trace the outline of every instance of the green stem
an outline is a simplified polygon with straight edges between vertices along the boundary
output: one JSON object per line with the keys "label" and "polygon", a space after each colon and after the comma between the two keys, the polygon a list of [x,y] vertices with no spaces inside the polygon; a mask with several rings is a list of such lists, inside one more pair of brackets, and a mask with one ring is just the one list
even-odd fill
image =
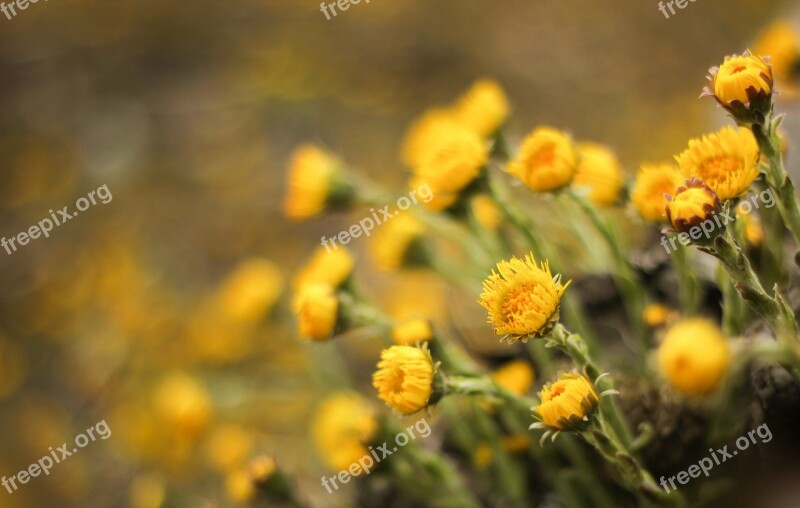
{"label": "green stem", "polygon": [[682,309],[686,315],[691,316],[695,315],[698,311],[702,297],[700,286],[692,270],[690,269],[688,259],[689,253],[688,249],[678,248],[672,254],[671,258],[674,270],[678,281],[679,297]]}

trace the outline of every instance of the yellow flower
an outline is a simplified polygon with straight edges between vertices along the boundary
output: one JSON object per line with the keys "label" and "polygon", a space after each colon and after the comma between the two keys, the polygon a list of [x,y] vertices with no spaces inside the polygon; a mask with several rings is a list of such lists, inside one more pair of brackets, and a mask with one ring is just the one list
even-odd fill
{"label": "yellow flower", "polygon": [[399,345],[413,345],[433,339],[433,331],[428,320],[420,319],[413,319],[399,325],[394,328],[392,332],[392,337],[395,343]]}
{"label": "yellow flower", "polygon": [[484,79],[476,82],[456,103],[453,109],[453,115],[456,120],[481,136],[487,137],[495,133],[508,118],[510,108],[507,97],[499,84],[492,80]]}
{"label": "yellow flower", "polygon": [[421,238],[426,229],[424,224],[410,213],[401,213],[385,223],[376,230],[369,245],[375,264],[380,270],[389,271],[397,270],[411,258],[410,254],[413,253],[416,242]]}
{"label": "yellow flower", "polygon": [[568,430],[576,428],[586,422],[598,406],[599,398],[591,382],[584,376],[572,373],[561,373],[557,382],[545,384],[540,393],[541,403],[534,409],[541,418],[542,423],[549,428],[555,430]]}
{"label": "yellow flower", "polygon": [[439,146],[440,138],[452,130],[462,128],[458,123],[449,109],[432,109],[423,113],[409,128],[402,143],[401,156],[404,163],[411,168],[417,167],[428,158],[432,147]]}
{"label": "yellow flower", "polygon": [[319,247],[310,258],[298,271],[293,281],[293,286],[295,290],[312,283],[325,284],[335,288],[339,287],[351,276],[356,262],[348,249],[339,245],[337,249],[327,250],[323,247]]}
{"label": "yellow flower", "polygon": [[677,314],[675,310],[663,305],[657,304],[649,304],[644,311],[644,320],[647,325],[654,328],[661,326],[673,320]]}
{"label": "yellow flower", "polygon": [[311,433],[317,448],[330,467],[336,470],[348,469],[353,463],[360,469],[357,464],[359,459],[369,454],[367,446],[375,436],[378,429],[378,425],[373,408],[358,394],[354,392],[341,392],[325,399],[316,410],[312,419]]}
{"label": "yellow flower", "polygon": [[730,351],[727,341],[718,327],[709,321],[702,319],[690,319],[678,323],[669,330],[658,352],[658,361],[660,369],[671,385],[684,393],[691,395],[705,395],[715,391],[728,367],[730,360]]}
{"label": "yellow flower", "polygon": [[299,331],[301,336],[317,341],[324,341],[329,339],[334,333],[337,322],[339,306],[337,296],[334,289],[324,284],[309,284],[301,288],[294,302],[294,310],[299,322]]}
{"label": "yellow flower", "polygon": [[741,55],[727,56],[720,67],[711,69],[709,78],[712,85],[714,97],[722,104],[728,106],[733,106],[735,102],[745,105],[759,97],[766,97],[772,94],[773,81],[772,68],[762,57],[748,53]]}
{"label": "yellow flower", "polygon": [[727,200],[738,196],[746,192],[750,185],[759,176],[759,151],[755,140],[751,132],[744,128],[735,129],[728,126],[716,132],[690,141],[688,149],[675,157],[685,178],[695,177],[703,181],[716,193],[720,200]]}
{"label": "yellow flower", "polygon": [[426,153],[412,170],[415,175],[428,182],[433,193],[457,193],[478,177],[488,158],[488,152],[485,142],[475,133],[463,127],[455,126],[439,133],[436,139],[430,144]]}
{"label": "yellow flower", "polygon": [[430,179],[414,176],[409,180],[408,189],[413,190],[428,186],[432,197],[426,202],[424,201],[421,203],[428,209],[436,212],[445,210],[453,206],[459,198],[459,192],[446,192],[433,186]]}
{"label": "yellow flower", "polygon": [[795,77],[797,65],[800,61],[800,42],[793,26],[788,21],[778,21],[766,28],[757,39],[754,50],[756,54],[769,56],[769,63],[772,67],[775,80],[790,81]]}
{"label": "yellow flower", "polygon": [[526,395],[534,380],[534,372],[530,364],[523,360],[513,360],[503,365],[492,373],[492,377],[495,382],[507,390],[518,395]]}
{"label": "yellow flower", "polygon": [[622,169],[616,156],[612,150],[605,146],[593,143],[581,143],[577,148],[579,156],[579,162],[572,182],[572,186],[585,188],[589,190],[588,199],[593,203],[600,206],[607,206],[616,203],[619,197],[623,182]]}
{"label": "yellow flower", "polygon": [[648,164],[642,165],[637,175],[635,183],[631,193],[631,200],[639,213],[645,220],[653,222],[663,221],[666,217],[666,207],[667,203],[665,195],[673,195],[676,189],[684,180],[674,165],[667,163],[665,164]]}
{"label": "yellow flower", "polygon": [[486,229],[492,231],[496,230],[500,225],[503,219],[502,213],[491,198],[482,194],[478,194],[473,197],[470,202],[472,212],[479,224]]}
{"label": "yellow flower", "polygon": [[162,508],[166,496],[166,489],[164,479],[157,475],[152,474],[137,476],[131,484],[129,495],[129,504],[131,508]]}
{"label": "yellow flower", "polygon": [[238,503],[247,503],[253,499],[256,493],[256,488],[252,478],[245,468],[240,468],[230,472],[226,477],[225,484],[226,494],[231,501]]}
{"label": "yellow flower", "polygon": [[341,163],[332,155],[313,145],[303,145],[294,152],[288,170],[288,177],[287,192],[284,203],[284,212],[287,217],[294,219],[306,219],[317,215],[323,211],[330,201],[342,198],[341,193],[345,192],[340,181],[341,175]]}
{"label": "yellow flower", "polygon": [[237,322],[255,322],[262,318],[269,309],[274,305],[281,293],[283,278],[281,271],[275,264],[268,260],[261,258],[252,258],[241,263],[225,280],[218,291],[217,298],[218,305],[225,317]]}
{"label": "yellow flower", "polygon": [[[708,220],[714,223],[714,215],[721,210],[721,204],[716,194],[702,181],[692,178],[683,185],[677,188],[674,195],[669,199],[666,210],[668,220],[676,231],[683,233],[689,232],[692,228],[699,227],[703,222]],[[711,229],[715,236],[721,232],[722,228],[714,224]]]}
{"label": "yellow flower", "polygon": [[261,455],[251,459],[248,463],[247,468],[252,479],[257,483],[263,482],[271,477],[277,470],[277,465],[275,461],[271,456]]}
{"label": "yellow flower", "polygon": [[155,407],[158,413],[172,426],[183,435],[191,437],[203,431],[206,427],[211,417],[211,403],[204,387],[195,379],[187,374],[179,373],[174,373],[165,378],[158,387],[155,394]]}
{"label": "yellow flower", "polygon": [[745,237],[748,243],[758,248],[762,244],[764,237],[764,232],[759,220],[750,213],[739,213],[737,210],[737,215],[742,218],[744,225],[744,229]]}
{"label": "yellow flower", "polygon": [[516,258],[498,263],[497,268],[483,283],[483,291],[479,302],[488,312],[488,322],[494,326],[495,333],[508,335],[510,339],[518,339],[527,340],[530,336],[539,337],[546,335],[558,320],[561,295],[570,284],[562,285],[560,275],[552,276],[547,261],[537,265],[532,253],[523,259]]}
{"label": "yellow flower", "polygon": [[433,382],[436,369],[429,351],[425,348],[409,346],[396,345],[382,351],[380,360],[373,376],[373,385],[378,391],[379,397],[398,412],[407,415],[414,413],[426,407],[433,391]]}
{"label": "yellow flower", "polygon": [[521,180],[531,189],[537,191],[552,191],[567,185],[571,182],[577,166],[577,155],[571,139],[564,133],[555,129],[547,127],[539,127],[526,137],[516,158],[508,165],[508,172]]}

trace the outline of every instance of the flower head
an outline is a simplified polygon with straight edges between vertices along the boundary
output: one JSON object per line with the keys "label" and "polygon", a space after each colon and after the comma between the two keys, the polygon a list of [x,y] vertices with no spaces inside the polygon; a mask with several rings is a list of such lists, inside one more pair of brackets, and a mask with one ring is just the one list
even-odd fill
{"label": "flower head", "polygon": [[460,97],[453,108],[453,116],[460,123],[481,136],[486,137],[495,133],[508,118],[510,108],[507,97],[499,84],[491,80],[483,79],[476,82],[465,94]]}
{"label": "flower head", "polygon": [[[692,178],[676,189],[675,195],[669,198],[666,209],[668,220],[677,232],[684,233],[708,220],[713,221],[713,215],[721,211],[721,204],[716,194],[702,181]],[[714,228],[715,233],[722,232]]]}
{"label": "flower head", "polygon": [[337,470],[347,469],[355,464],[358,468],[358,460],[369,453],[367,446],[374,437],[378,429],[378,425],[373,408],[358,394],[354,392],[341,392],[327,398],[319,406],[312,417],[311,433],[317,448],[322,456],[331,467]]}
{"label": "flower head", "polygon": [[547,261],[537,265],[532,253],[523,259],[516,258],[498,263],[497,268],[483,283],[483,291],[479,302],[488,312],[488,322],[493,325],[497,334],[507,334],[509,338],[527,340],[531,335],[535,338],[546,335],[558,321],[561,295],[569,284],[562,285],[560,275],[552,276]]}
{"label": "flower head", "polygon": [[383,224],[381,228],[375,232],[372,240],[369,244],[376,266],[380,269],[386,271],[394,271],[401,267],[405,262],[410,261],[416,244],[422,237],[426,229],[425,225],[418,219],[410,213],[403,213],[394,217],[389,221]]}
{"label": "flower head", "polygon": [[338,320],[339,304],[335,291],[329,284],[307,284],[301,288],[294,302],[294,310],[299,322],[299,331],[301,336],[317,341],[326,341],[334,334]]}
{"label": "flower head", "polygon": [[772,95],[773,80],[772,67],[761,57],[748,52],[742,55],[735,55],[726,57],[722,65],[711,69],[709,77],[714,97],[724,106],[731,106],[738,102],[741,105],[746,105],[760,97]]}
{"label": "flower head", "polygon": [[414,345],[433,339],[433,331],[429,321],[422,319],[413,319],[396,326],[392,331],[392,337],[395,343],[399,345]]}
{"label": "flower head", "polygon": [[534,380],[534,373],[533,369],[529,363],[523,360],[513,360],[503,365],[492,373],[492,377],[496,383],[512,393],[519,395],[523,395],[527,394]]}
{"label": "flower head", "polygon": [[577,165],[577,156],[571,140],[564,132],[548,127],[539,127],[526,137],[516,158],[508,165],[508,172],[520,179],[530,188],[535,191],[552,191],[568,185],[572,179]]}
{"label": "flower head", "polygon": [[581,143],[577,148],[579,156],[579,162],[572,183],[573,187],[581,187],[589,190],[588,200],[596,205],[603,206],[611,205],[618,201],[623,182],[622,169],[616,156],[612,150],[605,146],[593,143]]}
{"label": "flower head", "polygon": [[348,188],[342,181],[341,163],[332,155],[313,145],[303,145],[294,152],[289,167],[287,192],[284,203],[284,212],[287,217],[294,219],[306,219],[317,215],[323,211],[329,203],[345,199],[349,192]]}
{"label": "flower head", "polygon": [[658,363],[661,371],[670,384],[682,392],[691,395],[707,395],[716,389],[728,367],[730,360],[730,352],[728,344],[718,327],[709,321],[702,319],[690,319],[679,322],[670,328],[658,352]]}
{"label": "flower head", "polygon": [[378,390],[378,394],[381,399],[397,411],[406,415],[414,413],[426,407],[433,392],[433,384],[436,368],[429,351],[425,348],[396,345],[382,351],[380,360],[376,371],[373,375],[373,386]]}
{"label": "flower head", "polygon": [[557,382],[545,384],[540,393],[541,402],[535,409],[543,424],[550,429],[559,431],[578,429],[586,423],[597,407],[599,399],[592,383],[584,376],[573,373],[562,373]]}
{"label": "flower head", "polygon": [[218,305],[224,316],[236,322],[253,322],[263,317],[266,312],[272,307],[280,295],[284,277],[278,267],[270,261],[262,258],[251,258],[241,263],[226,279],[218,291],[217,298]]}
{"label": "flower head", "polygon": [[157,412],[184,435],[193,436],[198,434],[205,429],[211,417],[212,407],[208,394],[204,387],[193,377],[183,373],[173,373],[164,379],[157,389],[155,395],[155,404]]}
{"label": "flower head", "polygon": [[675,157],[685,178],[695,177],[703,181],[716,193],[720,200],[727,200],[738,196],[746,192],[750,185],[759,176],[759,151],[755,140],[751,132],[744,128],[735,129],[729,126],[714,133],[689,141],[688,149]]}
{"label": "flower head", "polygon": [[660,304],[650,304],[644,309],[643,316],[644,320],[647,325],[654,328],[661,326],[673,320],[678,314],[676,310]]}
{"label": "flower head", "polygon": [[646,221],[659,222],[664,220],[666,216],[665,208],[667,204],[665,196],[674,194],[675,190],[684,180],[674,164],[664,163],[666,164],[648,164],[642,165],[637,175],[631,194],[631,200],[639,213]]}
{"label": "flower head", "polygon": [[413,173],[428,183],[433,194],[442,193],[457,193],[478,177],[488,158],[488,152],[487,147],[483,140],[475,133],[462,126],[456,125],[449,128],[440,130],[435,138],[427,146],[427,150],[421,155],[417,165],[412,168]]}
{"label": "flower head", "polygon": [[476,194],[470,201],[471,212],[481,226],[490,231],[495,231],[500,225],[503,218],[502,213],[494,201],[489,197],[483,194]]}
{"label": "flower head", "polygon": [[423,113],[418,119],[414,121],[408,129],[402,144],[401,157],[404,163],[411,168],[417,167],[428,158],[431,147],[438,146],[440,139],[453,129],[462,128],[456,120],[449,109],[431,109]]}

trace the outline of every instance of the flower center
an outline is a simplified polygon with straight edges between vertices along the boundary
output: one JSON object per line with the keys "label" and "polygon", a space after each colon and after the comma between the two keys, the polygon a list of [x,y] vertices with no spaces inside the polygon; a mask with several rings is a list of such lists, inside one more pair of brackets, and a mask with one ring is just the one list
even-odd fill
{"label": "flower center", "polygon": [[724,181],[732,174],[742,171],[742,161],[736,158],[727,156],[722,156],[707,160],[699,167],[699,175],[705,182]]}
{"label": "flower center", "polygon": [[538,310],[538,306],[531,296],[534,294],[534,288],[528,285],[524,285],[510,291],[505,297],[502,306],[503,314],[508,321],[512,322],[527,310],[533,309]]}
{"label": "flower center", "polygon": [[401,393],[403,390],[403,384],[405,376],[404,372],[398,367],[393,368],[392,376],[390,386],[390,391],[393,393]]}
{"label": "flower center", "polygon": [[555,159],[555,146],[552,144],[548,144],[542,148],[532,157],[531,161],[531,165],[535,167],[552,165]]}

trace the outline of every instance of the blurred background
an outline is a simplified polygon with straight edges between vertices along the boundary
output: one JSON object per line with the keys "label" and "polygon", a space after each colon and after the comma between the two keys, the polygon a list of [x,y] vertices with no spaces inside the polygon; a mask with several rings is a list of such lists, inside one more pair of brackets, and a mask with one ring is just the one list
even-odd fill
{"label": "blurred background", "polygon": [[[235,469],[250,456],[268,454],[293,473],[313,506],[348,506],[347,494],[327,497],[318,480],[327,470],[307,438],[309,419],[318,400],[330,387],[345,383],[329,364],[332,347],[364,366],[354,374],[366,386],[380,343],[311,346],[296,339],[285,294],[293,273],[324,234],[330,235],[353,221],[343,213],[299,225],[282,218],[284,170],[293,147],[308,140],[325,146],[375,181],[399,188],[407,178],[397,152],[406,125],[426,107],[449,102],[477,78],[490,77],[502,84],[514,107],[508,133],[515,142],[536,125],[548,124],[616,148],[631,175],[641,161],[668,159],[692,138],[725,121],[711,100],[698,100],[708,68],[727,54],[745,49],[771,20],[794,15],[793,1],[698,0],[666,20],[654,0],[502,2],[386,0],[359,3],[329,21],[313,0],[258,0],[171,2],[148,0],[61,0],[31,4],[11,19],[0,14],[0,234],[8,239],[105,184],[114,200],[96,205],[11,255],[0,249],[0,473],[9,477],[104,419],[112,433],[10,494],[0,488],[0,507],[233,506],[238,502]],[[354,242],[361,276],[387,306],[412,300],[448,315],[451,289],[418,273],[388,288],[361,254],[365,246]]]}

